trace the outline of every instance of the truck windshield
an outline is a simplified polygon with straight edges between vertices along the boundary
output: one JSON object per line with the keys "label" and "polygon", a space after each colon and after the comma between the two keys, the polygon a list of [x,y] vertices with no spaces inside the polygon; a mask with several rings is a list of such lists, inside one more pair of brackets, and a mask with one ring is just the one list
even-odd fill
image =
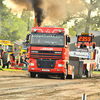
{"label": "truck windshield", "polygon": [[13,52],[13,46],[9,45],[8,46],[8,50],[6,51],[10,52]]}
{"label": "truck windshield", "polygon": [[25,43],[22,44],[22,49],[27,49],[27,44]]}
{"label": "truck windshield", "polygon": [[39,46],[37,45],[44,46],[50,46],[59,47],[63,47],[64,45],[64,36],[60,34],[55,35],[57,34],[32,34],[31,39],[31,44],[34,45]]}

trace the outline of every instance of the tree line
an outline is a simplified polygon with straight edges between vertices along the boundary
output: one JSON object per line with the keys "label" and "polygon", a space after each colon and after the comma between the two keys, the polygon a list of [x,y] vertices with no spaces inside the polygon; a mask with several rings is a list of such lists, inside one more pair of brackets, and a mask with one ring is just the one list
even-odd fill
{"label": "tree line", "polygon": [[[22,13],[20,19],[16,13],[16,15],[11,12],[11,9],[7,8],[3,3],[4,0],[0,0],[0,39],[9,40],[12,42],[13,42],[19,39],[25,39],[26,35],[27,34],[31,31],[31,27],[32,28],[34,24],[33,13],[24,9]],[[71,37],[83,31],[87,32],[88,34],[89,30],[94,31],[99,31],[100,29],[100,17],[99,19],[100,13],[100,0],[88,0],[88,3],[87,0],[80,0],[81,2],[79,6],[82,5],[82,11],[80,12],[78,12],[78,9],[76,13],[72,14],[71,15],[69,11],[68,13],[69,13],[67,17],[63,20],[61,25],[58,26],[66,28],[68,27],[67,22],[71,22],[69,21],[74,20],[74,24],[73,26],[69,28],[69,32],[71,36]],[[96,12],[98,14],[94,15],[93,15],[94,13],[92,12]],[[69,6],[69,10],[70,9],[73,7],[71,6]],[[70,1],[69,4],[70,5]]]}
{"label": "tree line", "polygon": [[5,40],[11,40],[9,41],[13,42],[20,39],[25,39],[27,33],[28,34],[31,30],[31,28],[34,24],[34,19],[32,19],[33,15],[33,14],[32,12],[28,12],[28,11],[24,9],[20,18],[19,18],[17,14],[13,14],[11,11],[11,9],[7,8],[6,5],[3,4],[3,1],[5,0],[0,0],[0,39]]}

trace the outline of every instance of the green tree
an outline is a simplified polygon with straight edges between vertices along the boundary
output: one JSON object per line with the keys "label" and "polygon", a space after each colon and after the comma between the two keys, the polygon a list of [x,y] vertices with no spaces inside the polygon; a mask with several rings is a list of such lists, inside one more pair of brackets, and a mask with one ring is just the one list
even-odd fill
{"label": "green tree", "polygon": [[[26,35],[30,32],[26,30],[28,29],[28,23],[27,19],[29,18],[27,14],[29,12],[23,11],[25,13],[21,15],[24,15],[20,18],[19,19],[18,15],[14,15],[11,11],[11,9],[7,8],[6,5],[3,4],[3,0],[1,0],[0,3],[0,39],[6,40],[10,40],[11,42],[21,39],[25,39]],[[31,27],[32,27],[32,26],[34,22],[34,20],[32,19],[30,19],[30,24],[29,22],[30,26]],[[32,29],[30,27],[30,30]]]}
{"label": "green tree", "polygon": [[[64,19],[63,24],[65,24],[69,21],[71,20],[75,20],[75,25],[72,27],[74,27],[74,31],[78,32],[77,33],[81,32],[85,30],[85,32],[87,32],[88,34],[89,30],[97,30],[95,31],[99,30],[100,24],[99,15],[100,17],[100,0],[88,0],[88,3],[87,0],[81,0],[82,2],[82,6],[84,9],[80,12],[77,14],[77,11],[76,14],[70,15],[72,16],[67,17],[67,19]],[[94,16],[91,14],[95,11],[98,11],[98,15]]]}
{"label": "green tree", "polygon": [[34,25],[35,23],[33,17],[33,12],[29,11],[28,11],[25,9],[24,9],[21,16],[21,19],[24,20],[24,21],[27,25],[27,31],[31,31],[31,29]]}

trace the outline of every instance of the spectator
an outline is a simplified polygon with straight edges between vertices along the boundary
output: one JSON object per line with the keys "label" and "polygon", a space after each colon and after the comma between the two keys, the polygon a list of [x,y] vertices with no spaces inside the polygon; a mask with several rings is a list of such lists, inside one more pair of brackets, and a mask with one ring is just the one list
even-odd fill
{"label": "spectator", "polygon": [[26,67],[28,67],[28,64],[26,60],[27,58],[24,53],[22,59],[23,60],[22,63],[26,64]]}
{"label": "spectator", "polygon": [[23,63],[23,58],[22,60],[23,56],[24,55],[20,55],[20,62]]}
{"label": "spectator", "polygon": [[60,39],[59,41],[59,45],[63,45],[63,39]]}
{"label": "spectator", "polygon": [[84,42],[82,42],[82,45],[81,43],[80,48],[84,48],[83,49],[88,47],[84,44]]}
{"label": "spectator", "polygon": [[19,66],[20,62],[20,57],[18,52],[17,55],[15,58],[15,65],[18,64]]}
{"label": "spectator", "polygon": [[1,56],[2,59],[3,50],[4,52],[2,45],[1,46],[0,50]]}
{"label": "spectator", "polygon": [[10,56],[14,57],[13,58],[13,62],[15,59],[14,53],[15,53],[14,51]]}
{"label": "spectator", "polygon": [[28,55],[26,51],[25,56],[25,60],[28,64]]}
{"label": "spectator", "polygon": [[3,67],[1,68],[5,68],[6,65],[8,69],[9,68],[10,60],[10,56],[8,52],[7,51],[3,51],[2,55]]}

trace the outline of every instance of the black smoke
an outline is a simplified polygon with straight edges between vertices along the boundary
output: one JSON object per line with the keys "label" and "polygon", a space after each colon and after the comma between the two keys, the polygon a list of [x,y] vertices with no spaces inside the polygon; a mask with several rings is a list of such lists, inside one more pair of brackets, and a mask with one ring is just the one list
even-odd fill
{"label": "black smoke", "polygon": [[43,9],[40,7],[43,3],[43,1],[41,0],[10,0],[17,5],[20,5],[17,7],[21,6],[19,7],[24,7],[28,10],[31,11],[29,10],[34,10],[35,14],[35,15],[37,19],[38,26],[41,26],[41,24],[43,21],[45,17],[44,17],[43,13]]}
{"label": "black smoke", "polygon": [[83,10],[87,7],[84,7],[84,3],[82,2],[85,0],[9,0],[19,7],[23,9],[25,8],[30,11],[30,10],[33,11],[34,9],[35,15],[37,18],[38,27],[39,26],[41,26],[41,24],[44,20],[44,19],[49,17],[50,21],[55,22],[63,20],[65,17],[65,19],[69,18],[69,16],[73,17],[76,16],[76,17],[80,15],[81,13],[79,12],[85,11]]}
{"label": "black smoke", "polygon": [[45,17],[43,13],[43,9],[39,7],[43,4],[43,1],[41,0],[31,0],[32,4],[32,6],[35,12],[35,16],[37,19],[38,26],[41,26],[41,24],[43,21]]}

